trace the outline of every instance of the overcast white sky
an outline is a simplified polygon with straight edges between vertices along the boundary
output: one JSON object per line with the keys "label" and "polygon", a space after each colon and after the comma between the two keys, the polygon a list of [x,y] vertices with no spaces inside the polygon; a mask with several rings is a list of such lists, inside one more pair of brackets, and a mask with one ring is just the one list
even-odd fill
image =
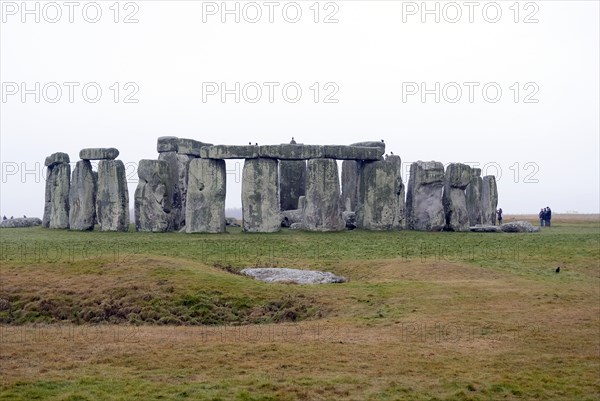
{"label": "overcast white sky", "polygon": [[[475,164],[498,178],[499,205],[507,213],[535,213],[547,205],[556,211],[600,212],[599,166],[599,1],[474,2],[426,2],[429,10],[439,9],[439,23],[435,14],[423,14],[422,2],[388,1],[351,1],[243,2],[227,1],[227,9],[239,9],[239,24],[234,13],[222,15],[223,2],[182,1],[86,2],[27,2],[28,15],[20,2],[1,1],[0,53],[1,107],[0,113],[2,177],[0,196],[0,214],[42,216],[44,199],[44,157],[56,151],[68,152],[74,164],[80,149],[88,147],[116,147],[128,167],[130,203],[137,184],[135,166],[140,159],[156,158],[156,137],[170,134],[218,144],[282,143],[294,136],[298,142],[317,144],[349,144],[356,141],[385,139],[388,151],[400,155],[407,166],[416,159]],[[227,207],[240,207],[241,160],[229,162]],[[239,104],[234,95],[209,94],[222,83],[232,90],[240,83]],[[435,83],[439,83],[439,103],[435,103]],[[421,99],[421,82],[430,93]]]}

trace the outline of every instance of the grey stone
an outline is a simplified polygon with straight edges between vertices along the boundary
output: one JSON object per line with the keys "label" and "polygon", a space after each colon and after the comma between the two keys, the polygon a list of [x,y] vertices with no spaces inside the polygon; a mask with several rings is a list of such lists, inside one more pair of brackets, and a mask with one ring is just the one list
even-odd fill
{"label": "grey stone", "polygon": [[522,232],[529,233],[538,232],[540,231],[540,227],[533,226],[531,223],[524,221],[516,221],[503,224],[499,227],[501,231],[511,233],[516,232],[520,233]]}
{"label": "grey stone", "polygon": [[359,142],[351,144],[350,146],[367,147],[373,147],[380,148],[382,152],[380,153],[384,154],[385,152],[386,146],[384,142],[380,141],[362,141],[364,142]]}
{"label": "grey stone", "polygon": [[236,227],[240,227],[241,225],[239,224],[237,219],[233,217],[226,217],[225,221],[225,225],[227,226]]}
{"label": "grey stone", "polygon": [[58,164],[66,163],[66,164],[70,163],[70,159],[68,154],[63,152],[58,152],[52,154],[45,159],[45,166],[48,167],[52,167]]}
{"label": "grey stone", "polygon": [[304,228],[303,224],[301,223],[292,223],[289,228],[292,230],[303,230]]}
{"label": "grey stone", "polygon": [[322,158],[324,155],[324,146],[322,145],[287,144],[282,144],[280,145],[269,145],[259,146],[259,155],[262,157],[271,158],[275,158],[283,160],[302,160],[316,158]]}
{"label": "grey stone", "polygon": [[302,223],[303,213],[301,209],[297,209],[293,210],[281,211],[281,227],[290,227],[292,224],[297,223]]}
{"label": "grey stone", "polygon": [[191,233],[218,233],[225,232],[225,226],[226,166],[224,160],[206,159],[194,159],[190,161],[187,193],[186,210],[186,232]]}
{"label": "grey stone", "polygon": [[253,159],[259,157],[259,146],[251,145],[216,145],[212,146],[205,146],[201,148],[200,154],[202,158],[217,159]]}
{"label": "grey stone", "polygon": [[298,200],[300,196],[304,196],[306,192],[306,161],[302,160],[298,161],[294,160],[283,160],[279,162],[279,177],[280,199],[280,207],[282,211],[298,209]]}
{"label": "grey stone", "polygon": [[183,154],[177,153],[177,162],[178,184],[180,194],[181,198],[181,208],[179,224],[181,226],[185,226],[185,214],[187,198],[187,190],[189,170],[190,161],[198,157],[191,155],[187,154]]}
{"label": "grey stone", "polygon": [[465,190],[471,179],[471,169],[469,165],[458,163],[452,163],[446,168],[445,177],[445,181],[443,195],[443,203],[445,215],[445,220],[446,224],[445,229],[449,231],[469,231],[470,226],[466,203]]}
{"label": "grey stone", "polygon": [[169,166],[168,162],[159,160],[141,160],[138,165],[138,173],[139,181],[135,192],[134,205],[136,230],[144,232],[164,232],[171,231],[173,226],[171,213],[172,205],[171,206],[172,198]]}
{"label": "grey stone", "polygon": [[212,146],[212,144],[198,141],[192,139],[182,138],[178,138],[177,145],[178,143],[177,150],[178,154],[200,157],[201,148],[205,146]]}
{"label": "grey stone", "polygon": [[71,170],[69,164],[62,163],[53,165],[49,169],[48,177],[49,187],[47,185],[47,198],[50,201],[46,203],[44,218],[47,222],[47,227],[53,229],[65,229],[69,228],[69,202],[70,180]]}
{"label": "grey stone", "polygon": [[418,161],[411,164],[409,181],[408,185],[406,202],[407,216],[407,228],[420,231],[438,231],[442,230],[445,224],[445,216],[442,201],[442,196],[444,181],[444,167],[442,163],[433,161],[428,162]]}
{"label": "grey stone", "polygon": [[128,231],[129,227],[129,198],[125,170],[124,163],[120,160],[100,160],[98,163],[98,173],[96,203],[96,210],[97,220],[101,231]]}
{"label": "grey stone", "polygon": [[475,225],[477,226],[472,226],[468,229],[473,232],[490,232],[495,233],[502,232],[501,228],[499,226],[489,225]]}
{"label": "grey stone", "polygon": [[178,152],[178,147],[179,139],[174,136],[164,136],[158,138],[157,143],[157,153],[168,152]]}
{"label": "grey stone", "polygon": [[384,160],[373,162],[365,162],[361,164],[359,175],[359,187],[358,206],[356,212],[357,227],[372,230],[398,230],[404,228],[406,212],[404,195],[405,191],[401,176],[402,168],[400,156],[390,156]]}
{"label": "grey stone", "polygon": [[279,204],[278,171],[278,160],[258,158],[260,159],[247,159],[244,164],[242,176],[242,205],[243,221],[242,226],[244,231],[249,232],[272,232],[279,231],[281,224],[280,208]]}
{"label": "grey stone", "polygon": [[357,160],[374,161],[381,160],[384,152],[380,147],[362,147],[356,146],[334,145],[324,145],[324,158],[331,158],[341,160]]}
{"label": "grey stone", "polygon": [[307,284],[320,284],[343,283],[347,281],[345,277],[337,276],[330,272],[315,271],[309,270],[304,270],[285,268],[247,268],[240,271],[243,274],[249,276],[261,281],[271,283],[284,283]]}
{"label": "grey stone", "polygon": [[182,184],[180,184],[180,177],[185,175],[185,173],[180,171],[180,160],[177,153],[172,151],[167,152],[161,152],[158,157],[158,160],[162,160],[167,162],[169,166],[169,172],[170,176],[169,181],[171,185],[171,189],[170,192],[172,196],[171,205],[172,209],[171,214],[173,225],[173,230],[178,231],[185,223],[185,211],[183,207],[182,195],[181,190]]}
{"label": "grey stone", "polygon": [[474,226],[482,223],[482,212],[481,193],[483,182],[481,175],[481,169],[477,168],[471,168],[471,177],[468,185],[466,189],[466,205],[469,218],[469,225]]}
{"label": "grey stone", "polygon": [[96,217],[96,199],[97,185],[96,176],[93,171],[91,163],[87,160],[78,161],[72,174],[69,197],[69,229],[84,231],[93,230]]}
{"label": "grey stone", "polygon": [[87,148],[81,150],[79,154],[80,159],[85,160],[112,160],[117,158],[120,152],[115,148]]}
{"label": "grey stone", "polygon": [[298,200],[298,209],[300,210],[304,210],[306,206],[306,196],[300,196]]}
{"label": "grey stone", "polygon": [[0,221],[0,228],[24,228],[38,226],[42,225],[42,220],[36,217],[31,218],[16,218],[4,220]]}
{"label": "grey stone", "polygon": [[495,176],[484,176],[482,183],[481,199],[482,207],[482,223],[496,225],[496,213],[498,201],[498,195],[496,183]]}
{"label": "grey stone", "polygon": [[344,160],[342,163],[342,193],[341,198],[342,206],[344,211],[356,211],[358,204],[359,182],[359,174],[361,166],[361,162],[352,160]]}
{"label": "grey stone", "polygon": [[351,211],[344,211],[343,213],[342,211],[342,216],[345,222],[345,225],[346,229],[351,230],[355,229],[357,227],[356,214],[355,212]]}
{"label": "grey stone", "polygon": [[307,164],[307,180],[306,203],[304,208],[303,223],[304,228],[311,231],[338,231],[344,229],[345,223],[342,217],[340,205],[340,190],[337,163],[334,159],[310,159]]}

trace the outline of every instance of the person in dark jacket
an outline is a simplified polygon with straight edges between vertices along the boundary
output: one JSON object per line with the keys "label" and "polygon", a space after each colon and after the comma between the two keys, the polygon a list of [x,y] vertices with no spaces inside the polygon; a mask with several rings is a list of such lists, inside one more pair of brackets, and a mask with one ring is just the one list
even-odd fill
{"label": "person in dark jacket", "polygon": [[548,227],[552,226],[551,225],[551,211],[550,207],[546,207],[545,220],[545,225]]}
{"label": "person in dark jacket", "polygon": [[497,217],[498,225],[502,225],[502,215],[503,213],[502,208],[499,208],[497,211]]}
{"label": "person in dark jacket", "polygon": [[546,209],[542,208],[539,213],[540,227],[542,227],[544,226],[545,218],[545,210]]}

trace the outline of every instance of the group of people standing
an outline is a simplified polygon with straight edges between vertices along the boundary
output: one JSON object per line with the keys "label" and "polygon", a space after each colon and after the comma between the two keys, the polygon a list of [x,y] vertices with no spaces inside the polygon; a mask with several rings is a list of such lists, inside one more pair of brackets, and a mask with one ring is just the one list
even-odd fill
{"label": "group of people standing", "polygon": [[540,225],[541,226],[545,226],[550,227],[551,225],[551,212],[552,214],[550,207],[545,207],[547,208],[542,208],[539,213]]}

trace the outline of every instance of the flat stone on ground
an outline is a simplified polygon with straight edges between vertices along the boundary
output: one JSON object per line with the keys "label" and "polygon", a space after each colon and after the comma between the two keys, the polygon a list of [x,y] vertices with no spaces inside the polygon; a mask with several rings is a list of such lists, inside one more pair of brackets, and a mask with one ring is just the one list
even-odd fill
{"label": "flat stone on ground", "polygon": [[241,273],[254,278],[257,280],[272,283],[284,283],[307,284],[319,284],[342,283],[348,281],[343,277],[332,274],[334,273],[318,271],[283,268],[248,268],[242,270]]}

